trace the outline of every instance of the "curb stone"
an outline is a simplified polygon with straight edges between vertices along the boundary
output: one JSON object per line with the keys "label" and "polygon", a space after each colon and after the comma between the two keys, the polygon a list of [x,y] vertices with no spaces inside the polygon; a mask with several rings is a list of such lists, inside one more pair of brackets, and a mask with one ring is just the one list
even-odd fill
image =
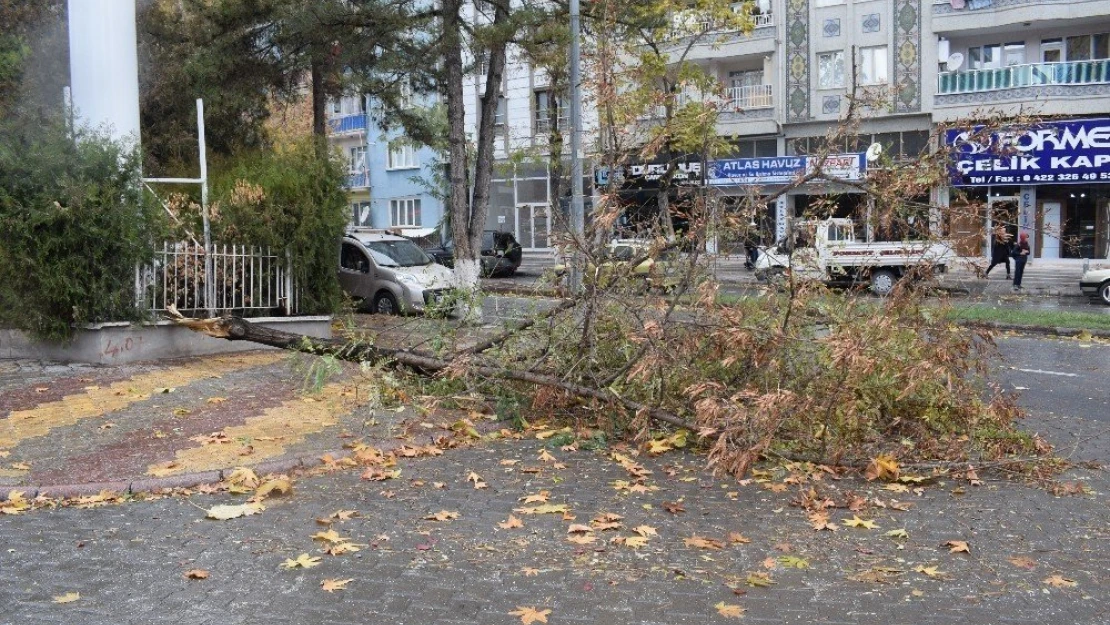
{"label": "curb stone", "polygon": [[975,328],[982,328],[1048,336],[1055,336],[1073,338],[1085,332],[1092,337],[1110,339],[1110,330],[1087,329],[1045,326],[1036,326],[995,322],[959,322],[960,326]]}

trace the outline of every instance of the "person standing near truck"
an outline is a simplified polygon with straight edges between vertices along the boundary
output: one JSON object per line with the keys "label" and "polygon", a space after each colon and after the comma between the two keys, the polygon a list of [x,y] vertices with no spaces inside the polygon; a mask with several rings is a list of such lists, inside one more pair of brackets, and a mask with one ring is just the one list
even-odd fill
{"label": "person standing near truck", "polygon": [[1014,292],[1023,290],[1021,283],[1023,277],[1024,269],[1030,253],[1030,247],[1028,241],[1028,233],[1022,232],[1019,236],[1019,240],[1013,251],[1013,255],[1015,262],[1013,288]]}
{"label": "person standing near truck", "polygon": [[992,247],[991,254],[991,261],[984,274],[984,278],[989,277],[989,273],[996,265],[1005,264],[1006,270],[1006,278],[1011,279],[1010,260],[1013,250],[1012,236],[1007,232],[999,236],[995,236]]}

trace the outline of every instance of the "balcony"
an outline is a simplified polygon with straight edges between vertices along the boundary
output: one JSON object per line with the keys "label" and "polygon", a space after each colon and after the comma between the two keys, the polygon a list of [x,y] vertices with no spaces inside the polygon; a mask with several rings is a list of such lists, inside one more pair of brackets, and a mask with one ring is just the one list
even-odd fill
{"label": "balcony", "polygon": [[362,171],[364,172],[352,172],[348,174],[347,181],[347,188],[350,189],[369,188],[369,177],[368,172]]}
{"label": "balcony", "polygon": [[[772,84],[726,88],[722,88],[720,92],[707,94],[693,89],[685,89],[675,95],[674,106],[678,109],[694,102],[716,107],[718,112],[731,118],[746,117],[763,117],[773,114],[774,101]],[[641,118],[645,120],[665,118],[665,106],[657,105]]]}
{"label": "balcony", "polygon": [[[721,34],[732,30],[719,27],[714,23],[704,20],[684,22],[680,17],[676,17],[669,36],[673,41],[709,33]],[[750,16],[753,23],[752,32],[765,28],[774,27],[773,13],[763,13]]]}
{"label": "balcony", "polygon": [[367,115],[363,113],[330,117],[327,121],[331,133],[338,135],[365,132],[367,128]]}
{"label": "balcony", "polygon": [[772,85],[759,85],[728,88],[724,90],[721,108],[724,111],[742,111],[773,107],[773,98]]}
{"label": "balcony", "polygon": [[1105,84],[1110,84],[1110,59],[1097,60],[1016,65],[1004,68],[939,73],[937,95],[964,94],[1057,85],[1071,86]]}

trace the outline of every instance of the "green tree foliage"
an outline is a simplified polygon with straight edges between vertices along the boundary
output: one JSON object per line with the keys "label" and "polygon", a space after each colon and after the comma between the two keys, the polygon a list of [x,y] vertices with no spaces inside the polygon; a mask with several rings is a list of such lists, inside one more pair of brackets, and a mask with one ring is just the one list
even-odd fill
{"label": "green tree foliage", "polygon": [[29,126],[10,121],[0,125],[0,323],[27,330],[44,339],[64,339],[71,336],[76,325],[93,322],[139,319],[133,291],[136,264],[148,261],[162,224],[162,211],[141,192],[138,154],[121,152],[119,145],[95,133],[78,133],[75,142],[60,122]]}
{"label": "green tree foliage", "polygon": [[342,299],[337,279],[338,242],[348,222],[346,194],[343,189],[347,168],[338,154],[322,159],[316,158],[313,143],[307,140],[281,151],[263,151],[243,153],[218,164],[214,169],[218,174],[213,182],[212,227],[214,240],[220,243],[268,246],[273,250],[289,250],[296,279],[301,288],[299,311],[307,314],[336,312]]}
{"label": "green tree foliage", "polygon": [[0,0],[0,118],[8,119],[17,114],[56,112],[61,109],[63,88],[68,82],[68,44],[65,27],[65,2],[61,0]]}

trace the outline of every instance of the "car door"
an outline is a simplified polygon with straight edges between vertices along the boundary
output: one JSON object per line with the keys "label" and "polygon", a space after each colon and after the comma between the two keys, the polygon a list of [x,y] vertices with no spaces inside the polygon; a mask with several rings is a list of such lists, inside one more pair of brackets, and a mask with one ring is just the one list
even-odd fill
{"label": "car door", "polygon": [[355,298],[370,299],[373,294],[372,286],[374,279],[375,267],[364,251],[356,244],[349,242],[342,242],[339,276],[340,284],[344,291]]}

